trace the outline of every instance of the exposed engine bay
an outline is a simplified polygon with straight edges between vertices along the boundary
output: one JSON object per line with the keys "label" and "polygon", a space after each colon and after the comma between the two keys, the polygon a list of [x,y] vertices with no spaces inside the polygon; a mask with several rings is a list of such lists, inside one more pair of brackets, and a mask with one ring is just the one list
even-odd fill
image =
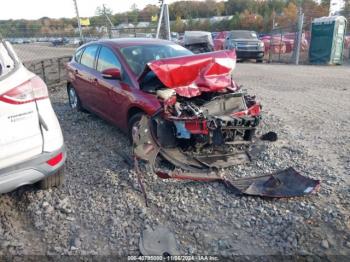
{"label": "exposed engine bay", "polygon": [[[150,166],[152,172],[163,178],[170,178],[209,181],[217,180],[222,181],[246,194],[276,197],[291,196],[296,196],[310,193],[318,187],[319,181],[305,178],[292,168],[284,170],[275,174],[261,177],[253,177],[238,181],[227,180],[220,170],[234,165],[248,163],[254,158],[251,148],[251,144],[255,144],[260,140],[254,135],[261,121],[261,106],[255,98],[237,86],[232,78],[232,71],[235,65],[235,51],[222,51],[185,57],[164,59],[151,62],[141,78],[141,89],[155,95],[160,102],[161,108],[152,116],[143,116],[138,125],[133,139],[135,160],[145,160]],[[164,159],[169,165],[165,168],[161,164]],[[136,172],[140,173],[139,165],[135,162]]]}
{"label": "exposed engine bay", "polygon": [[[148,65],[151,70],[147,71],[141,81],[141,88],[145,91],[156,95],[163,107],[151,119],[151,126],[153,137],[159,145],[162,154],[169,162],[186,170],[227,167],[234,164],[247,162],[249,159],[245,152],[253,140],[256,128],[259,127],[261,107],[256,101],[254,96],[249,95],[238,87],[232,78],[232,71],[235,65],[235,53],[230,51],[179,58],[165,59],[153,62]],[[191,65],[191,71],[187,70],[186,75],[178,74],[186,62],[180,60],[186,59],[187,63]]]}

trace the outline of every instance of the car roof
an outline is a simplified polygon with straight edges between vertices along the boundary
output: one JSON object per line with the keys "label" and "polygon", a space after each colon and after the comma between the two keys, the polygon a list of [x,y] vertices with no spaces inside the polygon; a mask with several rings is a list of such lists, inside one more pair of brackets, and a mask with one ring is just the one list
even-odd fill
{"label": "car roof", "polygon": [[116,39],[112,39],[100,40],[92,42],[89,42],[83,46],[87,46],[93,44],[101,44],[109,46],[115,48],[121,48],[129,46],[143,45],[156,44],[175,44],[175,43],[168,40],[149,38],[120,38]]}

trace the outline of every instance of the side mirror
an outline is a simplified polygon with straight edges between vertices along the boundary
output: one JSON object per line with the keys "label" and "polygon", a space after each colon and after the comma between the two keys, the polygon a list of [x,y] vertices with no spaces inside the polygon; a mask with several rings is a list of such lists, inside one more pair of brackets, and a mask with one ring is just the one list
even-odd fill
{"label": "side mirror", "polygon": [[103,78],[107,79],[111,79],[120,80],[121,78],[121,72],[119,68],[110,68],[103,70],[102,73]]}

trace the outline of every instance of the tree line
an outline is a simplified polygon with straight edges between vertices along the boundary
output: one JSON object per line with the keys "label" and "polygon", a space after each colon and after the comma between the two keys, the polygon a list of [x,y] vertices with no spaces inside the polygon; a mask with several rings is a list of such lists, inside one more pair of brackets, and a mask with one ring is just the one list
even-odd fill
{"label": "tree line", "polygon": [[[204,1],[178,1],[169,5],[169,9],[172,31],[181,32],[188,30],[223,31],[223,30],[244,29],[255,30],[259,32],[270,32],[273,26],[278,27],[286,27],[294,25],[297,21],[298,7],[300,5],[305,15],[305,20],[306,24],[310,22],[316,17],[327,16],[329,11],[330,0],[321,0],[319,3],[313,0],[232,0],[224,1],[206,0]],[[77,22],[76,18],[67,18],[55,19],[44,17],[37,20],[0,20],[0,33],[5,36],[17,37],[32,37],[56,35],[65,35],[76,34]],[[140,9],[134,4],[129,11],[122,13],[114,13],[111,9],[107,8],[97,7],[95,16],[90,17],[90,31],[102,26],[110,26],[104,14],[106,13],[114,25],[116,26],[122,23],[133,23],[134,25],[142,21],[155,23],[152,19],[159,14],[160,7],[156,5],[148,5],[144,8]],[[349,19],[350,17],[350,0],[345,0],[346,4],[343,13]],[[228,15],[230,19],[218,20],[208,20],[213,17],[219,17]]]}

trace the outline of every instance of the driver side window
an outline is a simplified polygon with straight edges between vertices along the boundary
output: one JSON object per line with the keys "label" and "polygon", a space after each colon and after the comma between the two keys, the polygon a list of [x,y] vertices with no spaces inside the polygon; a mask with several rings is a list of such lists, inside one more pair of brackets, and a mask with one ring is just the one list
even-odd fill
{"label": "driver side window", "polygon": [[111,68],[116,68],[121,69],[121,65],[117,57],[116,56],[109,48],[102,46],[100,51],[97,63],[97,71],[101,72],[106,69]]}

